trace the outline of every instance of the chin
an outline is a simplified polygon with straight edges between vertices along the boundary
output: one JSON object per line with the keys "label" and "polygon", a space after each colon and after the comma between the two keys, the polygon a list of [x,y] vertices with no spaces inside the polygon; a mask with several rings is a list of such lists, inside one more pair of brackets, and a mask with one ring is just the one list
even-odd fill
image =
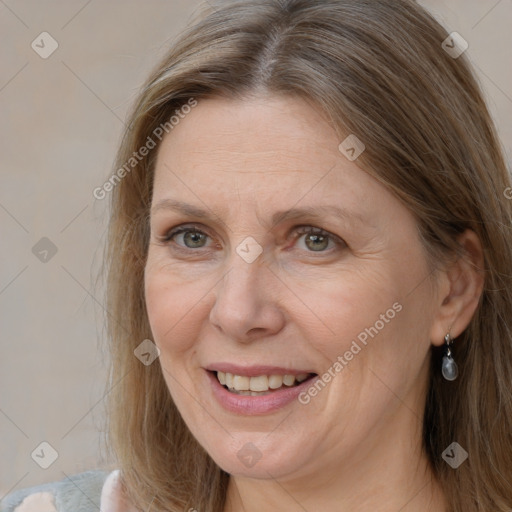
{"label": "chin", "polygon": [[303,449],[304,444],[299,441],[292,443],[284,444],[280,438],[269,442],[269,436],[273,436],[271,432],[246,433],[238,433],[232,437],[226,436],[225,440],[216,442],[209,439],[207,445],[202,444],[212,458],[219,467],[231,475],[262,479],[282,478],[294,473],[304,471],[306,462],[312,458]]}

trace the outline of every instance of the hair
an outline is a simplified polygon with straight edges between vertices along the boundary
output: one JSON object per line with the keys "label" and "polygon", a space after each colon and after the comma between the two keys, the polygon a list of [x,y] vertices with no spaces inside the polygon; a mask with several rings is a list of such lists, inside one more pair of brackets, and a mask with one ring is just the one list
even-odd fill
{"label": "hair", "polygon": [[[450,512],[504,512],[512,507],[512,201],[505,198],[512,183],[497,133],[466,54],[454,59],[441,47],[449,32],[429,13],[413,0],[251,0],[225,2],[205,7],[198,19],[182,33],[145,83],[134,106],[116,158],[116,169],[132,165],[113,188],[107,245],[105,250],[107,330],[112,360],[108,384],[108,444],[118,461],[126,491],[134,505],[141,510],[181,511],[190,508],[211,512],[221,512],[225,504],[229,474],[219,467],[191,434],[169,394],[159,364],[143,365],[133,354],[142,340],[152,338],[144,297],[144,271],[149,239],[149,213],[158,143],[143,159],[129,160],[175,112],[192,99],[222,97],[242,100],[255,93],[301,97],[313,103],[326,114],[342,140],[353,133],[367,146],[356,163],[387,187],[415,216],[428,262],[435,268],[452,255],[464,256],[456,238],[467,229],[473,230],[482,242],[484,261],[484,286],[476,312],[466,330],[457,339],[452,351],[461,371],[457,380],[449,383],[440,376],[440,351],[433,346],[423,425],[423,447],[446,498]],[[470,456],[456,471],[442,460],[442,452],[456,440]]]}

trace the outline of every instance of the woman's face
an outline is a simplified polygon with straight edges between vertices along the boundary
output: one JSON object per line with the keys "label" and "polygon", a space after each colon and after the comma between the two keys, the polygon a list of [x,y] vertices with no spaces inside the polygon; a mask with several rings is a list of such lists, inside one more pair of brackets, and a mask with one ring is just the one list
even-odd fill
{"label": "woman's face", "polygon": [[435,301],[430,275],[413,216],[392,194],[338,149],[341,141],[318,109],[298,98],[259,97],[242,101],[221,99],[201,100],[162,141],[156,165],[151,217],[151,240],[145,272],[145,298],[154,341],[160,350],[160,365],[170,393],[189,429],[218,465],[231,474],[265,478],[284,478],[349,467],[397,439],[409,444],[420,435]]}

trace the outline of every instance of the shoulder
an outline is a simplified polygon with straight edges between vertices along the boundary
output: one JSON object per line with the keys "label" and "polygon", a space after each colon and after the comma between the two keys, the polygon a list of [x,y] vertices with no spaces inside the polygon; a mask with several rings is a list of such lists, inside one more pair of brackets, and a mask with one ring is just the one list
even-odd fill
{"label": "shoulder", "polygon": [[121,473],[118,469],[111,472],[99,470],[92,470],[67,477],[63,480],[17,490],[7,495],[0,500],[0,512],[96,512],[100,510],[104,512],[131,511],[123,496],[119,478]]}
{"label": "shoulder", "polygon": [[137,512],[137,510],[133,507],[125,496],[122,487],[120,479],[120,470],[115,470],[108,475],[102,489],[101,498],[101,512]]}

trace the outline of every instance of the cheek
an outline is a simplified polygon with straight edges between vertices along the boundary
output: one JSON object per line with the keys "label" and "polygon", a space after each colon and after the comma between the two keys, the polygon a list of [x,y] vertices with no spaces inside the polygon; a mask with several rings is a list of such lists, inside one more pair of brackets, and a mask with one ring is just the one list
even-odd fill
{"label": "cheek", "polygon": [[[199,336],[200,323],[198,319],[200,315],[205,314],[204,303],[200,301],[204,295],[204,289],[196,283],[182,284],[177,277],[162,267],[150,263],[146,268],[145,277],[145,297],[148,316],[152,334],[152,340],[160,350],[159,362],[165,382],[174,402],[185,418],[195,418],[198,413],[194,408],[195,401],[189,398],[195,384],[193,379],[195,343]],[[203,423],[205,418],[200,418]]]}
{"label": "cheek", "polygon": [[377,322],[380,331],[389,323],[382,324],[381,315],[386,319],[395,317],[397,312],[393,305],[400,299],[400,288],[392,281],[390,271],[385,265],[369,265],[364,272],[353,269],[346,271],[338,272],[329,279],[314,283],[303,284],[297,291],[297,295],[305,298],[304,302],[308,307],[308,318],[311,318],[308,328],[311,332],[305,337],[313,344],[321,345],[324,352],[331,355],[331,360],[335,360],[337,355],[341,354],[348,350],[353,340],[364,340],[365,329],[369,328]]}
{"label": "cheek", "polygon": [[431,299],[428,283],[425,279],[426,269],[408,261],[387,259],[380,262],[368,262],[365,269],[341,273],[315,287],[302,285],[300,293],[309,298],[307,304],[315,314],[316,318],[310,313],[311,323],[306,326],[308,332],[304,334],[314,349],[321,354],[325,365],[324,371],[337,375],[331,379],[335,388],[350,388],[352,395],[370,401],[384,393],[391,393],[390,388],[401,395],[417,378],[430,346],[428,337],[430,316],[429,305]]}
{"label": "cheek", "polygon": [[149,321],[154,339],[153,340],[162,352],[165,360],[165,354],[174,353],[181,353],[190,349],[193,345],[202,324],[197,320],[204,312],[205,307],[204,298],[206,286],[200,285],[196,282],[183,283],[174,275],[154,264],[150,264],[146,267],[145,278],[145,298]]}

